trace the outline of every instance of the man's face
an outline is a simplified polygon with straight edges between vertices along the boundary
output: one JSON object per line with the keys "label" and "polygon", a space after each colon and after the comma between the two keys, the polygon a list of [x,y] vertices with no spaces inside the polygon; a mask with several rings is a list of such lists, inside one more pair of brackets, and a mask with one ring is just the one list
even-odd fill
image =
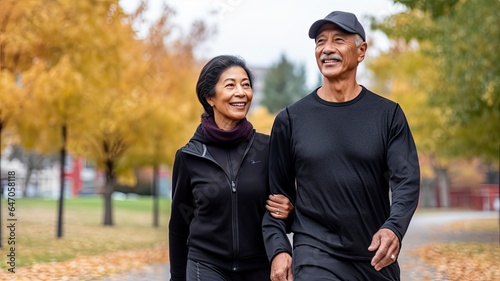
{"label": "man's face", "polygon": [[364,42],[357,47],[355,40],[356,35],[345,31],[335,24],[327,23],[321,27],[315,39],[316,46],[315,51],[315,55],[319,69],[323,76],[329,79],[340,79],[349,77],[356,74],[356,69],[358,65],[364,58],[366,50],[366,43]]}

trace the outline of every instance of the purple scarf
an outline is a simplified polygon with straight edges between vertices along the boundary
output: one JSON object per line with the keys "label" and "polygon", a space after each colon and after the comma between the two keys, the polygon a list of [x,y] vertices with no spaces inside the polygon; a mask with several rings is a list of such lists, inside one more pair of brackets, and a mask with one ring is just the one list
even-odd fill
{"label": "purple scarf", "polygon": [[236,143],[244,140],[248,140],[251,138],[253,131],[253,125],[245,118],[240,121],[233,129],[229,131],[225,131],[219,128],[216,124],[213,117],[209,116],[208,114],[204,113],[201,117],[201,128],[204,135],[210,142],[217,143]]}

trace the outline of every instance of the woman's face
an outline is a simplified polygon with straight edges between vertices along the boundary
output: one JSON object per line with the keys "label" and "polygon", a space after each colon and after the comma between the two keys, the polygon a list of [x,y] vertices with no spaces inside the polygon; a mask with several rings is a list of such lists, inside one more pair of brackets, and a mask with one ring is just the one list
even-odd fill
{"label": "woman's face", "polygon": [[253,91],[250,84],[250,81],[246,72],[241,66],[234,66],[225,70],[221,75],[215,87],[215,95],[207,98],[207,102],[213,107],[215,122],[220,129],[226,130],[230,130],[236,126],[240,120],[246,117],[250,107],[253,96]]}

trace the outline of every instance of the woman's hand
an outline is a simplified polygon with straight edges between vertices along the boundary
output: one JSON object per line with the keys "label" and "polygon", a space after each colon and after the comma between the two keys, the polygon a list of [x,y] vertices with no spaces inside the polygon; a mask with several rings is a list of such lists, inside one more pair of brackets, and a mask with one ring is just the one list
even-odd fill
{"label": "woman's hand", "polygon": [[287,197],[281,194],[270,194],[266,203],[266,208],[271,214],[274,218],[282,219],[286,219],[292,212],[294,208],[294,207],[290,201]]}

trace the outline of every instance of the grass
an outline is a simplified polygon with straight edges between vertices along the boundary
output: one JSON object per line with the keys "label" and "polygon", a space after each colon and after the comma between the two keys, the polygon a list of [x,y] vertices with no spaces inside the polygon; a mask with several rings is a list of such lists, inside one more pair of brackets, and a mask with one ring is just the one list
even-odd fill
{"label": "grass", "polygon": [[[56,238],[56,226],[58,201],[38,198],[24,198],[16,199],[15,205],[16,209],[15,249],[16,259],[16,267],[23,267],[39,263],[54,262],[61,262],[83,256],[96,256],[118,251],[147,249],[167,245],[167,227],[170,205],[170,200],[162,198],[159,203],[160,208],[159,227],[155,229],[152,225],[152,198],[149,197],[125,200],[113,200],[113,208],[114,226],[103,227],[102,223],[103,211],[103,203],[101,197],[78,197],[64,200],[63,233],[63,238]],[[7,227],[7,208],[6,201],[2,200],[2,236],[3,246],[0,252],[0,268],[7,268],[6,257],[10,251],[7,239],[10,233]]]}

